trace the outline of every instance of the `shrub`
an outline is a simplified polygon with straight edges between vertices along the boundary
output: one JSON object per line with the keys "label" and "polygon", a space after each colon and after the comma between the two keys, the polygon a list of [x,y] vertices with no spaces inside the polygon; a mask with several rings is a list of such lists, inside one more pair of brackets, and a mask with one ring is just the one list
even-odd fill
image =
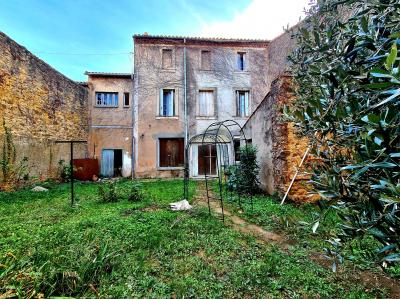
{"label": "shrub", "polygon": [[58,174],[61,182],[69,182],[70,180],[71,172],[71,168],[70,164],[66,164],[65,162],[66,161],[62,159],[58,161]]}
{"label": "shrub", "polygon": [[130,193],[128,197],[128,200],[133,202],[137,202],[143,200],[144,196],[144,194],[142,190],[142,185],[136,181],[135,180],[131,186]]}
{"label": "shrub", "polygon": [[237,182],[237,191],[241,194],[248,195],[257,193],[259,190],[259,181],[258,176],[259,170],[259,166],[257,162],[257,149],[254,145],[247,144],[244,146],[240,147],[239,154],[240,152],[240,164],[239,164],[236,172]]}
{"label": "shrub", "polygon": [[120,196],[117,192],[117,181],[115,180],[110,180],[98,186],[98,192],[100,196],[101,202],[106,203],[119,201],[120,197]]}
{"label": "shrub", "polygon": [[[290,120],[295,123],[301,135],[308,137],[313,147],[312,153],[317,157],[318,162],[313,165],[312,183],[315,191],[333,207],[337,209],[344,222],[339,235],[332,243],[337,249],[344,242],[371,236],[381,244],[379,252],[383,266],[400,260],[400,101],[400,80],[398,47],[400,43],[400,6],[398,0],[365,1],[361,0],[320,0],[310,9],[308,18],[295,35],[298,45],[291,57],[296,93],[296,99],[288,114]],[[347,15],[351,17],[337,17]]]}

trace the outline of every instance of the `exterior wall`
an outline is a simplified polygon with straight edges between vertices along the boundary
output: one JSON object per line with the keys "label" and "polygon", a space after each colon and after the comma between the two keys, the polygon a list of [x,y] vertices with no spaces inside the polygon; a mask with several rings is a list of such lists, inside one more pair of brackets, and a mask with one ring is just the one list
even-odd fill
{"label": "exterior wall", "polygon": [[[133,152],[132,129],[132,111],[133,83],[132,79],[124,77],[106,77],[89,75],[88,85],[89,87],[89,101],[90,123],[90,132],[88,142],[88,147],[89,153],[92,158],[97,158],[101,166],[102,153],[104,149],[122,149],[123,160],[122,171],[122,176],[127,177],[132,176],[132,156]],[[118,92],[118,107],[96,107],[95,91],[100,92]],[[123,99],[124,93],[129,93],[130,102],[128,107],[124,107]]]}
{"label": "exterior wall", "polygon": [[[271,90],[263,101],[247,122],[244,128],[247,136],[251,136],[253,145],[257,146],[258,150],[258,162],[260,166],[260,171],[259,176],[262,188],[269,194],[277,193],[281,195],[285,193],[306,150],[308,144],[306,139],[302,139],[297,137],[292,123],[282,122],[280,109],[284,104],[288,106],[293,99],[293,95],[291,91],[291,78],[288,76],[281,76],[272,83]],[[289,194],[289,198],[296,201],[308,201],[314,199],[307,196],[308,190],[309,189],[306,183],[309,177],[300,172]]]}
{"label": "exterior wall", "polygon": [[[237,42],[225,44],[192,40],[186,41],[187,95],[189,138],[204,131],[212,123],[228,119],[234,119],[242,125],[246,122],[247,117],[236,117],[236,107],[235,90],[250,90],[250,111],[255,109],[265,96],[267,89],[266,77],[267,43],[250,44]],[[157,140],[161,137],[185,137],[184,96],[184,45],[182,40],[164,38],[156,40],[140,37],[135,39],[135,101],[137,105],[137,120],[135,128],[135,133],[137,137],[137,158],[136,175],[140,177],[167,177],[183,175],[182,169],[172,169],[163,170],[158,167],[158,153]],[[160,92],[162,88],[175,88],[178,96],[178,117],[157,117]],[[214,91],[216,116],[212,117],[197,117],[198,94],[200,89],[209,89]],[[173,49],[173,69],[162,69],[162,49]],[[201,50],[211,51],[212,70],[201,70]],[[248,68],[243,71],[236,71],[236,55],[238,51],[246,52],[247,64]],[[197,155],[197,148],[195,145],[190,154],[190,160],[191,168],[196,167]],[[196,171],[191,170],[191,175],[196,175]]]}
{"label": "exterior wall", "polygon": [[[17,156],[17,162],[27,156],[30,167],[30,176],[35,176],[43,178],[54,177],[57,173],[57,164],[60,159],[69,161],[69,145],[63,144],[53,144],[57,140],[87,140],[88,130],[87,92],[84,87],[69,79],[35,56],[25,48],[15,42],[0,31],[0,121],[4,121],[7,127],[11,129]],[[87,146],[76,145],[75,158],[84,158],[87,154]],[[3,143],[4,135],[4,127],[0,126],[0,142]]]}

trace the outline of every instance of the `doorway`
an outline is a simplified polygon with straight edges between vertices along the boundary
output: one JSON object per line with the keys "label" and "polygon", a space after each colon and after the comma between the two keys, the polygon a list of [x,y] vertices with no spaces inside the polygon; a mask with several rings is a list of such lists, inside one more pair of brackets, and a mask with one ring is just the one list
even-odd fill
{"label": "doorway", "polygon": [[104,149],[103,151],[102,149],[101,170],[101,175],[105,177],[115,177],[122,176],[122,170],[123,162],[122,149]]}
{"label": "doorway", "polygon": [[198,148],[198,175],[216,175],[217,173],[216,165],[217,163],[217,153],[216,146],[214,145],[199,145]]}

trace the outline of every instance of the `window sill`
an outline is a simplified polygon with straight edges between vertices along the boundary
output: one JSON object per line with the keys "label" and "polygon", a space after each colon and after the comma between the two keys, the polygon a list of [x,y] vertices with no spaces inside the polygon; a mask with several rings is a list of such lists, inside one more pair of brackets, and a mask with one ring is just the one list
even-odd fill
{"label": "window sill", "polygon": [[130,105],[124,105],[123,108],[130,108]]}
{"label": "window sill", "polygon": [[184,167],[157,167],[157,170],[161,171],[176,170],[184,170]]}
{"label": "window sill", "polygon": [[102,106],[94,105],[95,108],[117,108],[120,106]]}
{"label": "window sill", "polygon": [[236,73],[243,74],[250,74],[250,71],[248,70],[241,70],[243,71],[239,70],[235,70],[234,72]]}
{"label": "window sill", "polygon": [[179,119],[179,116],[156,116],[157,121],[158,120],[165,119],[177,119],[175,120]]}
{"label": "window sill", "polygon": [[203,120],[215,120],[218,118],[215,116],[196,116],[196,119]]}

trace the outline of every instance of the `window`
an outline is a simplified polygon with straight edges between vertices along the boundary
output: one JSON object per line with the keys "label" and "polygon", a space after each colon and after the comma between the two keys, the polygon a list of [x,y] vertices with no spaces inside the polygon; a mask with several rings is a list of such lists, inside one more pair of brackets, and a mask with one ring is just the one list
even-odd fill
{"label": "window", "polygon": [[167,117],[174,116],[175,114],[175,90],[173,89],[163,89],[160,96],[160,107],[159,115],[162,116]]}
{"label": "window", "polygon": [[167,69],[172,68],[173,66],[173,53],[172,49],[163,49],[162,52],[162,68]]}
{"label": "window", "polygon": [[199,92],[198,105],[198,116],[206,116],[210,117],[215,115],[214,102],[214,92],[211,90],[200,90]]}
{"label": "window", "polygon": [[236,162],[240,162],[240,139],[234,139],[234,148],[235,160]]}
{"label": "window", "polygon": [[184,138],[159,138],[159,167],[182,167],[184,164]]}
{"label": "window", "polygon": [[95,94],[96,102],[96,106],[105,107],[118,107],[118,93],[116,92],[96,92]]}
{"label": "window", "polygon": [[244,71],[245,69],[245,59],[246,53],[244,52],[238,52],[237,55],[237,69],[240,71]]}
{"label": "window", "polygon": [[131,104],[130,103],[129,93],[125,92],[127,93],[124,93],[124,106],[127,107]]}
{"label": "window", "polygon": [[238,90],[240,91],[236,91],[236,116],[242,117],[246,117],[249,116],[249,91],[242,91]]}
{"label": "window", "polygon": [[201,69],[204,70],[211,70],[211,52],[209,51],[201,51]]}

